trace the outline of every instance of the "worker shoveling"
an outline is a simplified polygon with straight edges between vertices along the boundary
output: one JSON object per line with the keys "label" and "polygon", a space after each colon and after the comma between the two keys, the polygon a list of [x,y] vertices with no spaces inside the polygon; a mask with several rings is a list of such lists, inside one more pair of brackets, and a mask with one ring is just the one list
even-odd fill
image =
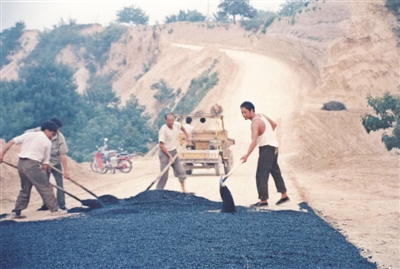
{"label": "worker shoveling", "polygon": [[233,198],[230,191],[226,185],[225,186],[225,182],[230,175],[243,163],[241,162],[240,161],[225,177],[221,177],[220,182],[220,193],[223,203],[222,211],[224,212],[231,213],[236,212],[236,210]]}
{"label": "worker shoveling", "polygon": [[[63,192],[73,198],[82,203],[82,205],[86,206],[90,208],[99,208],[103,207],[102,201],[91,199],[82,200],[78,198],[70,193],[66,191],[62,188],[50,183],[50,185],[57,189],[61,190]],[[19,168],[15,165],[11,163],[4,161],[2,162],[14,168],[18,169]],[[91,194],[95,196],[94,194],[90,192]],[[88,190],[84,188],[87,192]],[[79,185],[79,186],[83,187],[80,185]]]}

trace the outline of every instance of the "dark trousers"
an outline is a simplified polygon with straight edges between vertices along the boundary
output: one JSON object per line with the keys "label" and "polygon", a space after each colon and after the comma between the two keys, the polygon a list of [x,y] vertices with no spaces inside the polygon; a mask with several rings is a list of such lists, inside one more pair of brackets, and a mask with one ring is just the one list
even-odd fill
{"label": "dark trousers", "polygon": [[268,184],[269,174],[271,174],[273,178],[278,192],[282,193],[286,192],[286,189],[284,181],[281,175],[280,169],[278,165],[278,153],[277,148],[268,145],[266,146],[259,147],[259,156],[256,175],[256,180],[257,188],[260,200],[266,200],[269,198],[268,191]]}
{"label": "dark trousers", "polygon": [[[173,169],[174,175],[178,178],[180,182],[184,182],[186,178],[186,173],[182,164],[179,158],[180,157],[177,157],[172,165],[171,165]],[[160,148],[159,152],[160,166],[160,171],[164,170],[164,169],[169,163],[169,158]],[[159,180],[156,187],[157,190],[163,190],[165,186],[168,179],[169,168]],[[178,154],[176,149],[168,152],[174,157],[177,153]]]}
{"label": "dark trousers", "polygon": [[[50,179],[50,175],[52,174],[55,180],[57,186],[61,188],[65,188],[63,186],[63,175],[58,172],[54,170],[49,168],[48,172],[47,173],[48,178]],[[57,190],[57,203],[59,208],[64,208],[66,207],[65,202],[65,196],[64,192],[58,189]],[[54,167],[55,168],[61,171],[62,171],[62,165],[60,164],[56,164],[58,165],[53,165]],[[43,205],[45,204],[43,200]]]}
{"label": "dark trousers", "polygon": [[20,177],[21,183],[21,189],[17,198],[14,211],[20,211],[26,209],[29,203],[32,186],[36,186],[35,187],[42,198],[45,204],[50,210],[52,212],[58,211],[57,203],[56,199],[54,195],[52,186],[50,184],[47,176],[45,172],[42,168],[40,163],[36,161],[32,160],[25,160],[20,159],[18,165],[18,172]]}

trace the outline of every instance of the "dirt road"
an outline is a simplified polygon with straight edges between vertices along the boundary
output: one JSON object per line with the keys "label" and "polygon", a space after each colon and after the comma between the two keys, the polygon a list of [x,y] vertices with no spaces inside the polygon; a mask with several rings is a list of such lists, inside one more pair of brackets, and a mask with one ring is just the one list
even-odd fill
{"label": "dirt road", "polygon": [[[247,52],[231,50],[223,50],[232,60],[236,69],[234,77],[226,87],[222,96],[215,93],[215,99],[223,108],[229,135],[237,141],[232,149],[236,163],[245,152],[250,142],[250,121],[245,121],[240,114],[240,105],[244,100],[255,103],[256,111],[267,115],[279,123],[277,131],[280,147],[279,163],[286,183],[291,202],[278,207],[274,204],[280,198],[271,179],[269,184],[270,202],[269,210],[280,210],[284,209],[299,210],[298,204],[306,199],[323,217],[347,236],[348,240],[360,248],[364,248],[363,255],[379,262],[380,268],[399,268],[399,196],[392,190],[399,190],[398,175],[399,162],[395,155],[381,153],[376,160],[376,155],[356,155],[324,157],[317,169],[302,170],[293,166],[292,156],[299,155],[299,143],[296,125],[300,124],[314,132],[318,131],[313,122],[299,122],[298,115],[310,115],[301,105],[299,95],[303,90],[301,80],[287,65],[264,56]],[[158,157],[145,158],[135,158],[132,172],[128,174],[118,173],[114,175],[109,174],[101,175],[91,172],[88,164],[79,165],[80,170],[71,173],[80,182],[98,195],[110,194],[122,199],[134,196],[143,191],[157,175],[159,170]],[[255,182],[255,173],[258,154],[256,150],[250,157],[229,179],[227,183],[237,205],[248,206],[258,200]],[[214,170],[196,170],[187,180],[187,189],[199,196],[216,201],[221,201],[218,188],[220,178],[214,175]],[[12,198],[2,199],[1,213],[9,213],[12,209],[20,186],[17,177],[10,187],[1,194]],[[29,217],[25,220],[47,219],[47,213],[35,211],[42,204],[35,191],[30,206],[24,213]],[[65,188],[82,199],[93,197],[66,180]],[[180,191],[180,185],[171,173],[166,189]],[[341,120],[345,121],[348,116],[336,113],[337,128],[343,128]],[[67,197],[67,207],[82,206],[79,202]],[[365,220],[366,216],[378,224],[372,230]],[[327,156],[336,148],[322,149],[321,151]],[[360,117],[353,112],[351,126]],[[191,49],[202,49],[198,47],[179,45]],[[387,184],[380,184],[376,177],[381,178]],[[311,113],[320,113],[318,107]],[[329,130],[333,134],[340,129]],[[388,192],[393,194],[386,198]]]}

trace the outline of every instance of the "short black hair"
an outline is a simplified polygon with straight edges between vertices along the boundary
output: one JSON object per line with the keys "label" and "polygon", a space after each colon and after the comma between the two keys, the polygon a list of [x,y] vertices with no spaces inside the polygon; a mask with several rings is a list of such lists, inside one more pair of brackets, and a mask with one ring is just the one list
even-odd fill
{"label": "short black hair", "polygon": [[41,126],[41,131],[49,130],[50,131],[57,132],[58,126],[52,121],[45,121]]}
{"label": "short black hair", "polygon": [[191,117],[187,117],[186,119],[186,123],[189,124],[192,122],[192,118]]}
{"label": "short black hair", "polygon": [[165,119],[167,119],[168,115],[172,115],[174,117],[176,116],[171,112],[167,112],[165,115]]}
{"label": "short black hair", "polygon": [[245,108],[250,111],[253,110],[255,113],[255,108],[253,104],[251,102],[247,101],[246,101],[242,103],[240,107],[241,108]]}
{"label": "short black hair", "polygon": [[57,128],[61,128],[63,125],[61,121],[62,120],[60,120],[56,117],[54,117],[49,120],[53,122],[59,127]]}

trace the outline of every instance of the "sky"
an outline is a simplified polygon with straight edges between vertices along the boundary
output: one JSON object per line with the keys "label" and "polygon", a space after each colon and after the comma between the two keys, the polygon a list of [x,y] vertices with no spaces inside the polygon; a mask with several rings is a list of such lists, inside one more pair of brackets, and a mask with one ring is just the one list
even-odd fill
{"label": "sky", "polygon": [[[196,10],[206,15],[215,13],[221,0],[143,0],[139,1],[133,0],[129,1],[123,0],[51,0],[1,0],[1,31],[14,26],[16,22],[23,21],[28,31],[33,29],[42,31],[46,29],[51,29],[63,19],[64,23],[69,23],[70,19],[75,20],[77,24],[89,24],[98,23],[104,26],[108,26],[112,22],[116,20],[116,12],[126,7],[133,5],[142,9],[149,17],[149,24],[151,25],[157,22],[163,25],[165,17],[173,14],[177,14],[180,10]],[[250,4],[257,9],[276,11],[285,0],[250,0]]]}

